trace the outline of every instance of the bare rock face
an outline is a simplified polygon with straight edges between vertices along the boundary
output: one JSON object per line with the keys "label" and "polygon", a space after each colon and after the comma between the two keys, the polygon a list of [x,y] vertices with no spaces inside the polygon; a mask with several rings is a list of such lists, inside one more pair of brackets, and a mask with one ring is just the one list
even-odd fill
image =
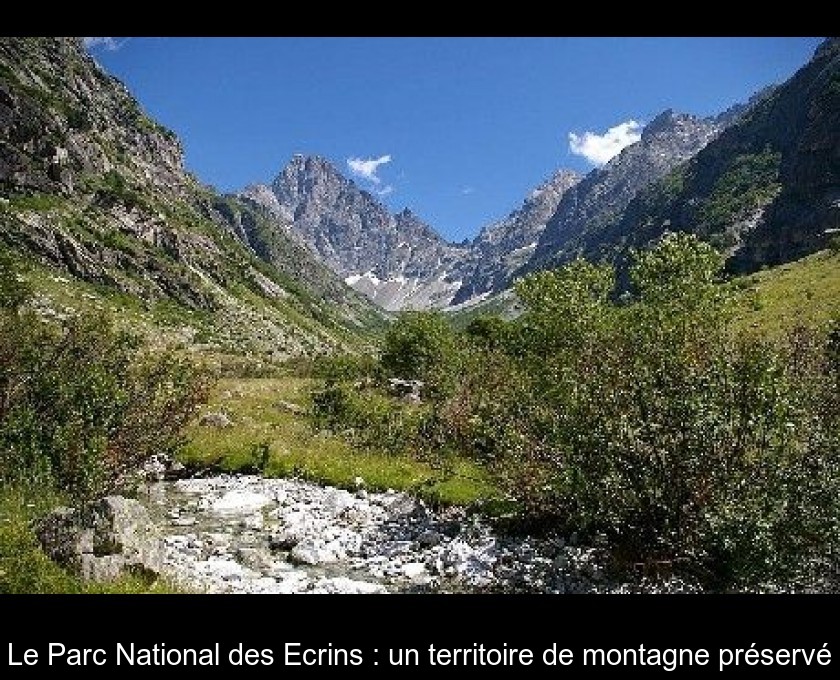
{"label": "bare rock face", "polygon": [[810,61],[785,82],[752,98],[748,111],[687,162],[655,184],[638,193],[619,219],[595,241],[585,244],[590,252],[619,245],[639,248],[660,237],[665,230],[693,232],[726,252],[730,271],[742,273],[792,261],[829,246],[830,237],[840,225],[840,43],[840,39],[831,38],[823,42]]}
{"label": "bare rock face", "polygon": [[[25,258],[82,280],[132,296],[149,309],[164,301],[213,316],[219,327],[212,342],[271,356],[275,360],[343,346],[344,330],[354,334],[368,324],[382,322],[382,312],[352,290],[295,237],[270,189],[255,189],[251,202],[218,194],[185,171],[181,146],[175,134],[149,117],[120,81],[106,73],[87,53],[80,38],[10,37],[0,39],[0,241]],[[251,294],[259,296],[265,304],[254,304]]]}
{"label": "bare rock face", "polygon": [[53,560],[89,581],[110,581],[130,572],[154,576],[160,573],[163,557],[161,541],[146,509],[137,501],[119,496],[109,496],[78,509],[62,507],[55,510],[38,523],[36,533],[46,554]]}
{"label": "bare rock face", "polygon": [[325,158],[297,154],[270,185],[252,185],[239,194],[279,218],[290,220],[294,234],[314,251],[320,259],[354,288],[387,310],[437,308],[447,307],[488,291],[528,257],[563,193],[579,179],[576,174],[561,170],[534,191],[519,208],[507,218],[484,229],[474,243],[450,244],[408,208],[393,215],[372,195],[345,177]]}
{"label": "bare rock face", "polygon": [[512,274],[531,258],[548,221],[554,213],[563,196],[581,180],[580,174],[567,170],[559,170],[547,180],[534,189],[519,208],[502,220],[485,227],[471,244],[468,254],[459,268],[462,285],[450,303],[456,305],[472,299],[480,298],[490,293],[504,288]]}
{"label": "bare rock face", "polygon": [[700,151],[737,117],[733,115],[703,118],[667,110],[657,116],[643,129],[641,140],[627,147],[605,165],[592,171],[560,200],[555,213],[549,220],[525,269],[531,271],[555,264],[573,257],[583,240],[597,238],[598,232],[621,214],[638,192],[663,177],[674,168]]}
{"label": "bare rock face", "polygon": [[241,194],[274,214],[292,221],[292,231],[317,254],[319,258],[350,285],[385,309],[422,308],[444,306],[461,285],[449,275],[466,250],[462,247],[450,244],[407,208],[394,216],[368,192],[361,189],[351,180],[345,177],[325,158],[299,155],[294,156],[269,187],[254,184]]}

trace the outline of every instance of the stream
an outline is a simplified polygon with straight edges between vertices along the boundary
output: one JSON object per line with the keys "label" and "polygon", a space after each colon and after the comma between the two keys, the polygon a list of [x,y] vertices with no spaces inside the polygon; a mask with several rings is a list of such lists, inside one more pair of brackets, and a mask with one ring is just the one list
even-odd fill
{"label": "stream", "polygon": [[[271,479],[253,475],[220,475],[211,477],[153,482],[141,499],[164,536],[164,573],[181,587],[193,591],[213,593],[367,593],[408,592],[635,592],[639,585],[610,582],[604,573],[602,550],[559,537],[503,536],[495,533],[488,522],[457,507],[434,511],[420,501],[397,491],[368,492],[360,479],[355,492],[294,479]],[[668,591],[684,589],[678,583],[668,582]]]}

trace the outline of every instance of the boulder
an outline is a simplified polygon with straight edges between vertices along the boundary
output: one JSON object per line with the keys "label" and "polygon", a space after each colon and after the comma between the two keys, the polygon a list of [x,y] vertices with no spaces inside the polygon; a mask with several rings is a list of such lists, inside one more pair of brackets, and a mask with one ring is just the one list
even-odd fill
{"label": "boulder", "polygon": [[233,423],[230,417],[224,412],[209,412],[202,415],[199,421],[199,425],[221,428],[228,428],[233,426]]}
{"label": "boulder", "polygon": [[118,496],[109,496],[88,504],[79,509],[62,507],[55,510],[40,521],[35,528],[44,551],[49,557],[85,580],[108,581],[128,573],[156,576],[161,572],[163,559],[162,543],[146,509],[138,501]]}
{"label": "boulder", "polygon": [[347,556],[335,542],[331,542],[327,544],[318,539],[305,539],[293,547],[289,555],[289,561],[294,564],[311,566],[335,563]]}
{"label": "boulder", "polygon": [[401,398],[408,403],[422,403],[421,393],[424,386],[424,382],[419,380],[406,380],[398,378],[390,378],[388,381],[389,392],[393,395]]}

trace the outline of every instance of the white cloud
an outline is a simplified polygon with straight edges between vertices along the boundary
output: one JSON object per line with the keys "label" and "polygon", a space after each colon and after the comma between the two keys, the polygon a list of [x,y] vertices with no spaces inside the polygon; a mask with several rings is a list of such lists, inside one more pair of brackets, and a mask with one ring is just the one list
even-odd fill
{"label": "white cloud", "polygon": [[108,51],[115,51],[121,48],[128,39],[119,40],[118,38],[110,37],[82,37],[83,43],[86,49],[90,50],[95,49],[100,47]]}
{"label": "white cloud", "polygon": [[582,156],[594,164],[603,165],[625,148],[641,139],[641,126],[636,120],[629,120],[608,129],[602,136],[587,130],[582,136],[569,132],[569,143],[570,151],[574,154]]}
{"label": "white cloud", "polygon": [[463,195],[469,195],[474,193],[475,191],[474,187],[470,186],[466,186],[461,189],[460,193]]}
{"label": "white cloud", "polygon": [[394,187],[391,185],[387,185],[382,188],[378,190],[376,190],[376,194],[380,196],[385,196],[392,193],[394,191]]}
{"label": "white cloud", "polygon": [[351,158],[347,159],[347,165],[352,173],[377,185],[381,183],[381,178],[376,175],[379,166],[391,162],[392,158],[390,154],[387,154],[375,159],[371,159]]}

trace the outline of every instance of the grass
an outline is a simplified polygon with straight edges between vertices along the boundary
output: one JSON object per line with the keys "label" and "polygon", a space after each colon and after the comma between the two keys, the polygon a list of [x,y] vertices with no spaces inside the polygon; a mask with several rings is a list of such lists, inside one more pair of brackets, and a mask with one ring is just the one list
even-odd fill
{"label": "grass", "polygon": [[[834,318],[840,317],[840,253],[824,250],[790,263],[771,268],[735,279],[732,284],[739,290],[740,306],[737,312],[738,324],[745,328],[754,328],[772,337],[778,337],[796,325],[819,326]],[[505,319],[513,308],[513,298],[507,298],[503,294],[473,306],[449,313],[449,317],[455,328],[464,329],[474,317],[484,315],[500,315]]]}
{"label": "grass", "polygon": [[232,426],[221,428],[194,423],[188,430],[190,441],[182,455],[183,462],[192,467],[210,467],[229,472],[243,471],[258,472],[275,477],[296,476],[316,482],[352,488],[357,477],[364,479],[366,488],[373,490],[395,489],[413,492],[429,501],[444,504],[467,504],[495,498],[497,493],[487,473],[474,463],[461,459],[452,460],[445,469],[410,457],[356,450],[338,437],[313,431],[305,415],[293,412],[292,408],[305,409],[312,380],[305,378],[284,377],[274,378],[225,379],[220,381],[203,413],[222,412],[231,418]]}
{"label": "grass", "polygon": [[840,254],[827,251],[822,251],[794,262],[769,269],[741,278],[737,283],[741,291],[741,308],[738,313],[739,323],[746,327],[755,328],[772,337],[777,337],[795,325],[820,326],[834,318],[840,318]]}
{"label": "grass", "polygon": [[22,489],[0,485],[0,594],[86,593],[119,594],[166,593],[175,591],[171,585],[160,579],[151,582],[140,577],[128,576],[109,583],[85,583],[54,562],[42,551],[32,528],[33,521],[53,508],[62,504],[62,498],[42,489]]}

